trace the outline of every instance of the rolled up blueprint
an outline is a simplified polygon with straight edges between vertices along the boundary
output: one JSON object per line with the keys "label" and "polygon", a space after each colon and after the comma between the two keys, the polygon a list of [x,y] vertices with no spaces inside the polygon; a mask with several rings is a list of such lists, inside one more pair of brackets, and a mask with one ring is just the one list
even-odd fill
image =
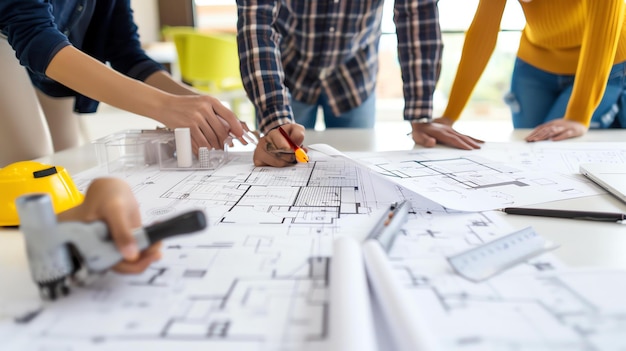
{"label": "rolled up blueprint", "polygon": [[418,309],[412,298],[401,285],[385,253],[377,240],[366,240],[363,246],[363,254],[369,280],[377,302],[381,308],[385,321],[395,345],[392,349],[402,351],[440,350],[434,334],[428,327],[424,316],[420,314]]}
{"label": "rolled up blueprint", "polygon": [[361,244],[351,237],[343,237],[334,241],[330,278],[330,326],[329,331],[331,346],[330,350],[337,351],[372,351],[377,350],[377,344],[369,295],[361,248]]}

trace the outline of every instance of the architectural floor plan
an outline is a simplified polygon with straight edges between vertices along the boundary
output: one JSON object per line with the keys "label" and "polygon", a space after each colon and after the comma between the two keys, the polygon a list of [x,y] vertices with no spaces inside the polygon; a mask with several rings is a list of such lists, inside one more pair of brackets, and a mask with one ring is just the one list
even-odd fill
{"label": "architectural floor plan", "polygon": [[[310,151],[311,162],[281,169],[252,166],[250,154],[233,155],[227,164],[215,171],[162,171],[150,168],[120,176],[130,183],[136,195],[146,224],[192,209],[203,209],[211,222],[204,232],[165,240],[162,258],[142,274],[126,276],[110,273],[94,278],[85,286],[74,286],[71,295],[58,301],[46,303],[16,323],[0,325],[0,335],[8,335],[8,350],[32,351],[147,350],[333,350],[332,336],[342,333],[345,327],[332,320],[331,290],[349,288],[330,284],[335,240],[344,236],[364,240],[376,219],[390,203],[405,199],[412,203],[408,221],[388,256],[397,278],[423,317],[427,319],[444,350],[498,350],[592,350],[615,344],[617,332],[626,330],[626,304],[610,305],[626,293],[626,284],[619,285],[607,295],[589,288],[626,281],[624,273],[571,271],[548,253],[478,285],[454,274],[444,257],[516,230],[497,220],[490,211],[460,212],[438,204],[351,161]],[[496,164],[484,157],[467,155],[441,162],[419,161],[419,167],[432,170],[467,168],[504,172],[517,165]],[[78,185],[84,190],[91,179],[102,174],[101,168],[74,175]],[[364,270],[362,262],[356,262],[354,270]],[[401,171],[395,166],[384,170],[391,173]],[[404,168],[402,175],[416,175],[410,172]],[[504,181],[494,174],[493,182]]]}

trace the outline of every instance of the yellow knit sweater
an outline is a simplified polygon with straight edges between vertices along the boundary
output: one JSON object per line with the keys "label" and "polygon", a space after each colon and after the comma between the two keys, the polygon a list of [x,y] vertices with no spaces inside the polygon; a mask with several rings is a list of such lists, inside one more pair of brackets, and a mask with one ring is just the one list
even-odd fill
{"label": "yellow knit sweater", "polygon": [[[518,57],[533,66],[555,74],[572,74],[576,75],[572,94],[564,118],[568,120],[579,122],[588,126],[593,112],[599,103],[604,93],[609,73],[613,64],[626,61],[626,26],[623,26],[626,13],[624,0],[535,0],[528,2],[520,2],[526,19],[526,25],[523,30],[518,51]],[[486,65],[494,49],[506,0],[480,0],[474,19],[466,35],[462,55],[451,91],[449,101],[443,116],[454,120],[458,119]]]}

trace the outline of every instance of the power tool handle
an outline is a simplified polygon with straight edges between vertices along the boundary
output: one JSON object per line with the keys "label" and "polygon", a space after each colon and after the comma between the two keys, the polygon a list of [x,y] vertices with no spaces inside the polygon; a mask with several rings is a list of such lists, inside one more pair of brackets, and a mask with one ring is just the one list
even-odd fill
{"label": "power tool handle", "polygon": [[172,236],[189,233],[205,229],[207,225],[206,215],[201,210],[194,210],[182,214],[162,222],[156,223],[143,228],[148,239],[151,244]]}

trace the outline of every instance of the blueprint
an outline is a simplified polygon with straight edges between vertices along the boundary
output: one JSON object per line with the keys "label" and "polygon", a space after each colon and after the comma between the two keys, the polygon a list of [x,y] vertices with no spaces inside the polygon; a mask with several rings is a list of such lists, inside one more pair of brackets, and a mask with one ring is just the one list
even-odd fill
{"label": "blueprint", "polygon": [[[362,243],[380,214],[394,202],[407,199],[411,204],[409,219],[383,263],[389,265],[406,301],[399,301],[426,323],[418,323],[440,348],[454,350],[528,350],[559,349],[567,350],[626,349],[620,333],[626,330],[626,305],[618,299],[626,294],[626,275],[620,271],[588,272],[566,268],[549,252],[478,285],[455,275],[444,257],[516,231],[491,211],[462,212],[443,206],[398,183],[388,181],[377,172],[342,157],[332,157],[313,150],[309,154],[311,162],[286,168],[253,167],[250,153],[231,154],[229,163],[213,171],[161,171],[150,167],[127,174],[108,174],[125,179],[133,188],[146,224],[192,209],[203,209],[209,218],[209,227],[201,233],[167,239],[163,246],[163,258],[140,275],[104,274],[81,286],[74,286],[71,295],[58,301],[43,303],[41,308],[19,318],[19,323],[0,323],[0,333],[8,350],[88,351],[93,350],[333,350],[362,349],[358,341],[379,342],[379,349],[394,349],[399,340],[379,335],[386,327],[395,336],[393,321],[368,317],[370,312],[354,313],[355,306],[363,306],[371,297],[353,272],[366,271],[361,258],[351,249],[336,245],[338,239],[350,238]],[[509,157],[515,152],[499,149],[497,153],[444,155],[442,150],[419,153],[419,160],[462,159],[501,171],[519,168],[532,175],[534,165],[524,164]],[[104,173],[98,168],[73,176],[83,191],[92,179]],[[388,154],[360,155],[354,159],[363,160],[382,160]],[[372,304],[385,311],[389,302],[372,300]],[[580,183],[573,183],[580,192],[593,192]],[[384,164],[395,164],[394,154]]]}
{"label": "blueprint", "polygon": [[[491,240],[485,221],[471,215],[457,215],[457,220],[466,225],[467,231],[446,232],[407,228],[404,235],[398,237],[385,262],[373,262],[378,265],[389,264],[402,291],[402,308],[410,311],[414,333],[429,336],[428,349],[443,350],[626,350],[626,339],[622,336],[626,328],[626,304],[623,299],[626,289],[626,272],[617,270],[568,269],[549,252],[481,283],[468,281],[453,273],[444,257],[463,250],[463,246],[471,247]],[[375,291],[392,285],[388,283],[373,287]],[[397,313],[395,318],[387,318],[390,325],[399,319]],[[390,305],[389,301],[381,301],[381,306]],[[390,311],[394,306],[386,306]],[[403,326],[395,326],[396,331]]]}
{"label": "blueprint", "polygon": [[[251,162],[251,154],[243,154],[216,171],[162,171],[150,168],[127,174],[116,174],[130,184],[139,202],[143,220],[148,223],[192,209],[202,208],[208,216],[209,226],[206,232],[165,240],[162,259],[140,275],[126,276],[109,273],[84,287],[76,287],[68,298],[46,304],[41,311],[17,327],[13,337],[15,350],[111,350],[193,348],[217,350],[253,350],[328,349],[332,325],[330,319],[329,284],[334,240],[342,236],[364,238],[379,210],[402,198],[416,196],[391,183],[375,182],[368,172],[349,162],[323,159],[320,154],[317,161],[288,168],[255,168]],[[95,169],[75,176],[76,184],[84,191],[92,178],[103,175],[103,169]],[[438,205],[425,201],[425,206],[439,209]]]}
{"label": "blueprint", "polygon": [[372,154],[350,154],[354,158],[387,178],[436,202],[447,208],[463,211],[481,211],[520,206],[593,195],[604,192],[578,173],[578,164],[585,160],[589,162],[624,162],[626,158],[626,150],[596,144],[589,150],[581,149],[582,144],[577,143],[567,146],[554,147],[553,143],[541,144],[549,147],[540,147],[536,144],[521,143],[512,148],[511,143],[500,145],[489,144],[478,152],[443,149],[435,150],[418,149],[410,151],[387,152]]}

